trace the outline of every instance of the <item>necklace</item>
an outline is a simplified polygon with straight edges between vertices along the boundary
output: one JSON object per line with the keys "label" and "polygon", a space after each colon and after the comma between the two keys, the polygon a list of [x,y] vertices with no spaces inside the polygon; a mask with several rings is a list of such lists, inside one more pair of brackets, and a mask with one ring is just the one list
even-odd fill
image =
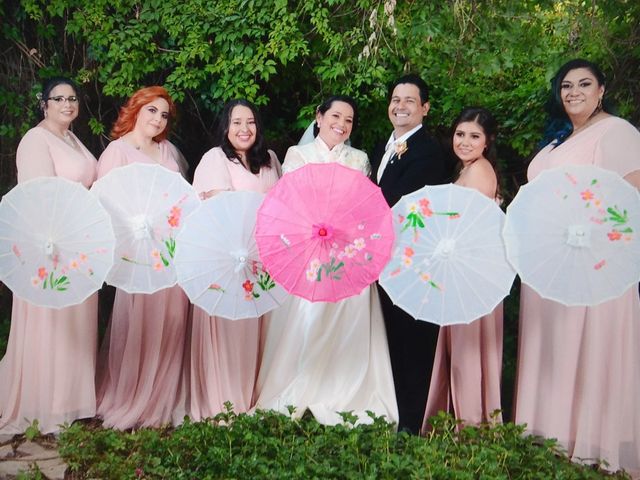
{"label": "necklace", "polygon": [[70,135],[68,130],[64,132],[62,137],[65,142],[66,143],[71,146],[75,148],[76,148],[76,143],[71,135]]}
{"label": "necklace", "polygon": [[160,144],[154,141],[150,144],[139,144],[136,140],[132,135],[122,136],[122,140],[123,140],[137,151],[141,153],[150,158],[153,162],[157,163],[161,163]]}
{"label": "necklace", "polygon": [[140,151],[145,152],[153,151],[160,148],[159,144],[153,140],[149,144],[140,143],[136,137],[130,132],[122,137],[126,142],[136,150]]}
{"label": "necklace", "polygon": [[150,145],[144,145],[132,144],[133,147],[138,151],[140,151],[146,153],[153,152],[160,149],[160,147],[159,143],[155,142],[154,142]]}
{"label": "necklace", "polygon": [[65,129],[62,133],[52,127],[46,122],[41,122],[41,126],[54,135],[62,140],[68,145],[76,150],[78,148],[77,143],[71,135],[69,130]]}

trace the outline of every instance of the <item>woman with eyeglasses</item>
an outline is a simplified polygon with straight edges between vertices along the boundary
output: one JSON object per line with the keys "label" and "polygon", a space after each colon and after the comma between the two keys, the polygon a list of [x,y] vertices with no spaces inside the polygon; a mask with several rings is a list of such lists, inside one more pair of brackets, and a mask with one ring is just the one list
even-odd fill
{"label": "woman with eyeglasses", "polygon": [[[640,478],[640,412],[638,405],[640,394],[640,301],[636,283],[618,297],[590,306],[569,306],[541,296],[523,281],[520,294],[517,371],[514,401],[515,423],[526,424],[526,433],[557,440],[557,445],[574,462],[598,465],[599,469],[613,472],[623,468],[630,478]],[[546,170],[571,165],[592,165],[615,172],[640,191],[640,134],[635,126],[616,115],[608,99],[606,78],[599,66],[585,59],[573,59],[561,66],[551,81],[551,91],[546,105],[548,116],[543,146],[528,166],[527,175],[529,182]],[[622,260],[607,266],[614,277]],[[607,237],[609,242],[626,241],[618,237]],[[615,224],[610,224],[611,234],[617,232]]]}
{"label": "woman with eyeglasses", "polygon": [[[14,296],[10,332],[6,353],[0,364],[0,434],[17,434],[23,432],[36,419],[41,433],[57,432],[63,423],[95,415],[96,407],[94,379],[97,335],[97,294],[93,294],[81,304],[60,309],[41,308]],[[16,157],[18,183],[42,176],[59,176],[81,183],[88,189],[96,178],[97,167],[96,160],[69,128],[79,113],[78,90],[71,80],[61,77],[48,79],[38,97],[38,113],[42,119],[38,125],[27,132],[18,146]]]}

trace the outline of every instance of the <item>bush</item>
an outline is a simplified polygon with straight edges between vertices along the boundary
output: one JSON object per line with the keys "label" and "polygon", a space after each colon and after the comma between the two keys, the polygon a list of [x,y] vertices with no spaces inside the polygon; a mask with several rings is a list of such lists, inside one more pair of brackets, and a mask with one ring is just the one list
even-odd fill
{"label": "bush", "polygon": [[255,415],[235,414],[230,410],[207,421],[193,423],[186,419],[183,425],[175,429],[144,429],[127,433],[77,423],[64,430],[60,437],[60,451],[75,478],[125,479],[132,478],[213,479],[313,479],[398,479],[453,478],[457,479],[496,478],[551,478],[574,479],[601,478],[605,475],[595,468],[571,464],[560,451],[556,442],[523,435],[523,427],[508,423],[461,428],[451,416],[442,414],[432,419],[433,429],[426,438],[394,433],[393,426],[371,414],[372,424],[354,426],[355,417],[349,413],[342,413],[345,425],[321,426],[308,414],[298,421],[271,411],[258,411]]}

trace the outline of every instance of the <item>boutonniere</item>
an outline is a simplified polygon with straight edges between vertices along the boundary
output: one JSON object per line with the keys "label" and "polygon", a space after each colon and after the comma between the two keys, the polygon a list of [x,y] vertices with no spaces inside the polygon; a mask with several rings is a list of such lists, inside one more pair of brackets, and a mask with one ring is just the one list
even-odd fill
{"label": "boutonniere", "polygon": [[401,158],[403,154],[407,152],[408,148],[407,143],[405,140],[404,142],[398,143],[395,144],[395,152],[399,160]]}

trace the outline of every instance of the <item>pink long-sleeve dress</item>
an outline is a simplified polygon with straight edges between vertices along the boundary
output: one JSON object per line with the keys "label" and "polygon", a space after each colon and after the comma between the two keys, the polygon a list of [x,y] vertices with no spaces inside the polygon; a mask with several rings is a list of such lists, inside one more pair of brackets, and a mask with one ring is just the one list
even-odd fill
{"label": "pink long-sleeve dress", "polygon": [[[99,355],[97,382],[98,414],[104,421],[104,426],[122,429],[146,426],[159,426],[170,423],[179,424],[184,417],[186,396],[185,388],[186,380],[183,376],[183,365],[188,325],[188,299],[178,285],[150,294],[130,294],[118,289],[116,293],[110,324]],[[166,140],[159,143],[161,156],[159,162],[139,151],[121,138],[110,143],[101,156],[98,163],[98,177],[102,177],[112,169],[136,162],[158,164],[178,173],[177,149]]]}
{"label": "pink long-sleeve dress", "polygon": [[[634,475],[640,475],[640,411],[638,404],[640,397],[640,306],[637,284],[618,298],[590,307],[568,307],[541,297],[524,283],[521,292],[518,366],[515,405],[515,419],[517,423],[526,423],[528,432],[551,438],[557,438],[573,461],[591,463],[598,459],[607,461],[612,472],[622,467]],[[614,171],[623,176],[640,170],[640,133],[631,125],[618,117],[608,117],[586,128],[556,147],[547,146],[534,158],[528,169],[528,179],[533,179],[543,170],[569,164],[591,164]]]}
{"label": "pink long-sleeve dress", "polygon": [[[240,320],[231,320],[209,315],[199,307],[194,306],[187,366],[190,380],[188,414],[196,421],[213,416],[222,411],[226,401],[232,402],[235,413],[247,412],[253,405],[253,393],[259,366],[260,338],[263,318],[252,318]],[[216,147],[205,153],[195,172],[193,186],[198,193],[214,190],[267,192],[277,181],[280,175],[280,165],[274,153],[270,151],[271,163],[270,167],[262,167],[258,174],[253,174],[237,161],[229,160],[220,147]]]}
{"label": "pink long-sleeve dress", "polygon": [[[0,362],[0,434],[23,433],[33,420],[38,420],[39,428],[42,433],[51,433],[59,431],[59,425],[79,418],[94,417],[96,407],[94,379],[97,337],[97,294],[93,294],[81,304],[56,310],[37,306],[14,296],[10,332],[6,354]],[[18,146],[16,160],[19,183],[41,176],[58,176],[82,183],[85,187],[90,187],[96,177],[96,159],[70,131],[78,149],[74,148],[52,133],[41,127],[35,127],[27,132]]]}

